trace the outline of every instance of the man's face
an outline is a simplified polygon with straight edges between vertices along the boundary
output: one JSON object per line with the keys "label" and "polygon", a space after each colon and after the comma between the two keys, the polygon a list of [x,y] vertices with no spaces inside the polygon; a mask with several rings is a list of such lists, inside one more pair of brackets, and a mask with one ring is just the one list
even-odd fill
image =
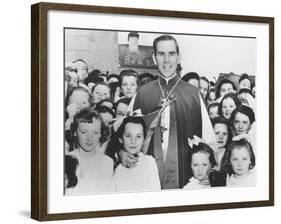
{"label": "man's face", "polygon": [[160,73],[164,78],[169,78],[173,76],[176,73],[178,64],[180,63],[180,55],[177,53],[176,46],[175,42],[172,40],[164,40],[158,42],[156,48],[157,49],[154,55],[153,56],[154,61],[157,65]]}

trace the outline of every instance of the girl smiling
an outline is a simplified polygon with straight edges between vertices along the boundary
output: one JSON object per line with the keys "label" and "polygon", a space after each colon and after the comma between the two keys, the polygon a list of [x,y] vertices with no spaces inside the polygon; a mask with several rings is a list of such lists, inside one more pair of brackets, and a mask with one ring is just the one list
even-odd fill
{"label": "girl smiling", "polygon": [[131,168],[122,166],[120,163],[115,170],[115,187],[116,191],[156,191],[161,189],[157,166],[153,156],[145,155],[141,152],[146,134],[146,129],[145,124],[142,118],[138,117],[128,117],[124,119],[122,124],[118,130],[117,134],[118,140],[119,138],[120,147],[130,154],[138,159],[137,165]]}

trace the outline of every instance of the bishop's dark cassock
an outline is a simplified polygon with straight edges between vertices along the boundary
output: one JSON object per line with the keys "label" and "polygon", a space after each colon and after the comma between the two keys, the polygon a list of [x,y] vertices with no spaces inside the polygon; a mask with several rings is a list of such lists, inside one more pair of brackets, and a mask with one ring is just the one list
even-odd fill
{"label": "bishop's dark cassock", "polygon": [[[201,138],[202,136],[202,126],[201,107],[200,98],[199,89],[179,79],[181,78],[177,75],[171,79],[167,83],[166,80],[159,76],[158,80],[155,80],[147,84],[140,88],[135,98],[133,110],[141,109],[142,114],[146,115],[154,110],[158,106],[160,105],[164,95],[165,99],[170,92],[170,96],[176,99],[170,106],[170,120],[169,135],[168,148],[165,161],[164,160],[161,141],[161,136],[160,121],[156,128],[149,146],[148,153],[154,157],[157,163],[162,189],[171,189],[182,188],[188,181],[192,175],[189,164],[190,158],[190,148],[188,144],[188,138],[193,138],[193,134]],[[145,118],[147,129],[155,116],[155,114]],[[160,84],[162,88],[161,91]]]}

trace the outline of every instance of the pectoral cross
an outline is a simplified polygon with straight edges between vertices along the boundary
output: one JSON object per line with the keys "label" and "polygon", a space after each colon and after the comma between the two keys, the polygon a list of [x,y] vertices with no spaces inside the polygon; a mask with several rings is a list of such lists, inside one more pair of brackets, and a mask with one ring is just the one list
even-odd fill
{"label": "pectoral cross", "polygon": [[[164,109],[161,115],[160,124],[160,131],[161,143],[165,142],[164,141],[164,132],[168,130],[167,126],[166,128],[165,118],[167,115],[166,116],[165,111]],[[161,106],[163,106],[163,105],[167,104],[168,100],[169,99],[163,98],[162,98],[161,102]]]}
{"label": "pectoral cross", "polygon": [[[144,142],[143,146],[143,150],[142,150],[145,155],[147,152],[150,141],[155,129],[159,123],[160,118],[162,113],[166,107],[174,101],[176,100],[176,97],[175,97],[171,99],[163,99],[161,102],[161,108],[158,112],[156,116],[151,123],[148,130],[147,135]],[[161,134],[162,135],[163,137],[163,134]],[[165,131],[164,129],[163,131]],[[162,133],[162,131],[160,132]]]}

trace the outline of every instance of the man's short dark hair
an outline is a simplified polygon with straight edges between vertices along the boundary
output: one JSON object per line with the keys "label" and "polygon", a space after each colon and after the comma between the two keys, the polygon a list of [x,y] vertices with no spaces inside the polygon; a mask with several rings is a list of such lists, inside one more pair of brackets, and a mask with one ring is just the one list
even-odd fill
{"label": "man's short dark hair", "polygon": [[171,40],[174,41],[174,42],[176,46],[176,51],[178,55],[179,53],[179,47],[177,41],[173,36],[169,35],[162,35],[160,36],[155,39],[154,38],[153,45],[154,54],[156,57],[157,50],[157,46],[158,42],[163,41]]}

